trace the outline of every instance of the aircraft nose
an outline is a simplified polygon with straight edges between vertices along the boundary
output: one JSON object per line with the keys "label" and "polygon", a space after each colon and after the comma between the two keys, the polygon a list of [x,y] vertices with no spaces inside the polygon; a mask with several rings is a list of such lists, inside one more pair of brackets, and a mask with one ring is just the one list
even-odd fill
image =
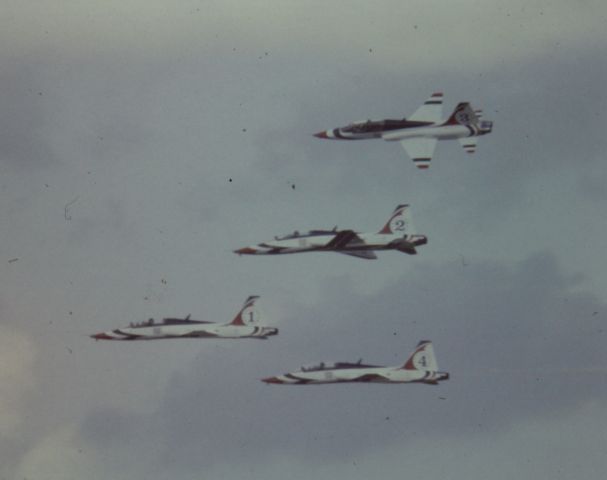
{"label": "aircraft nose", "polygon": [[312,135],[318,138],[327,139],[329,138],[326,131],[323,131],[319,132]]}
{"label": "aircraft nose", "polygon": [[258,251],[257,250],[251,247],[245,247],[233,251],[236,253],[240,255],[245,254],[254,254]]}
{"label": "aircraft nose", "polygon": [[98,340],[109,340],[113,338],[109,336],[105,333],[96,333],[98,334],[90,335],[90,337],[95,339]]}
{"label": "aircraft nose", "polygon": [[283,383],[276,377],[269,377],[261,379],[263,382],[269,384],[279,384]]}

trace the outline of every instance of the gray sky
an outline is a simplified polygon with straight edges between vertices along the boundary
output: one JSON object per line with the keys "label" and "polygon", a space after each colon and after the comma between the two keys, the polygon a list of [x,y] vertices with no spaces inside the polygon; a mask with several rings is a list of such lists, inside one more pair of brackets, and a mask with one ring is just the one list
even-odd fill
{"label": "gray sky", "polygon": [[[434,2],[183,2],[170,7],[164,2],[5,2],[0,33],[0,226],[0,476],[4,478],[89,479],[309,478],[354,479],[415,477],[421,479],[604,478],[607,467],[606,311],[607,261],[604,252],[607,171],[605,167],[607,8],[602,1],[484,2],[462,0],[439,6]],[[418,171],[398,145],[381,142],[328,142],[310,134],[361,119],[407,116],[437,89],[445,93],[445,112],[461,101],[470,101],[495,122],[494,132],[480,141],[476,155],[468,156],[456,141],[440,143],[429,171]],[[262,258],[238,258],[231,250],[291,231],[338,225],[367,232],[380,228],[396,204],[412,203],[415,226],[430,239],[415,258],[387,251],[375,263],[329,253]],[[364,360],[379,364],[400,364],[421,338],[433,339],[440,366],[453,376],[439,387],[354,385],[295,388],[266,386],[258,379],[320,360]],[[248,295],[261,294],[261,308],[282,333],[266,342],[173,341],[143,343],[93,342],[87,335],[151,317],[192,314],[194,318],[228,322]]]}

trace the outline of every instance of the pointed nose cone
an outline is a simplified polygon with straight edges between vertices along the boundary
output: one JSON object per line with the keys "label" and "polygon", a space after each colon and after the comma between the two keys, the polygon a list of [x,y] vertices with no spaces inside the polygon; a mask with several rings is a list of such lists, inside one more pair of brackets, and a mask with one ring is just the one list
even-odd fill
{"label": "pointed nose cone", "polygon": [[312,135],[318,138],[327,139],[329,138],[326,131],[323,131],[319,132]]}
{"label": "pointed nose cone", "polygon": [[269,377],[261,379],[263,382],[269,384],[281,384],[282,382],[276,377]]}
{"label": "pointed nose cone", "polygon": [[234,253],[241,255],[246,254],[253,254],[257,253],[257,250],[251,247],[245,247],[235,250],[234,249]]}
{"label": "pointed nose cone", "polygon": [[110,336],[109,336],[105,333],[97,333],[99,334],[90,335],[90,337],[95,339],[98,340],[110,340],[114,338]]}

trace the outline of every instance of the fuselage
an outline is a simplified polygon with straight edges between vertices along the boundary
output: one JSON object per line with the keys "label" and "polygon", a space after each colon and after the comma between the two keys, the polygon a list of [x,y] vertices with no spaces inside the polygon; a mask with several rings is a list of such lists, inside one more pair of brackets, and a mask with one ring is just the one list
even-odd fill
{"label": "fuselage", "polygon": [[440,381],[449,379],[449,374],[445,372],[410,370],[399,367],[387,367],[345,363],[323,363],[317,366],[302,369],[298,371],[277,376],[262,379],[265,383],[278,384],[291,384],[296,385],[357,382],[364,383],[419,383],[436,384]]}
{"label": "fuselage", "polygon": [[461,124],[436,124],[429,122],[412,122],[404,120],[389,120],[361,122],[315,134],[319,138],[346,140],[359,140],[379,138],[389,141],[397,141],[415,138],[435,138],[439,140],[448,140],[488,134],[492,129],[492,121],[483,121],[478,124],[465,125]]}
{"label": "fuselage", "polygon": [[278,329],[273,327],[245,325],[219,324],[210,322],[191,320],[165,319],[162,323],[144,322],[140,324],[132,324],[128,327],[113,330],[93,335],[90,337],[100,340],[149,340],[173,338],[259,338],[264,339],[270,336],[278,334]]}
{"label": "fuselage", "polygon": [[329,231],[312,231],[304,234],[298,232],[280,237],[276,237],[272,240],[261,243],[257,245],[243,248],[234,252],[241,254],[278,254],[295,253],[311,251],[350,251],[373,250],[385,250],[398,249],[413,254],[415,246],[427,244],[427,238],[423,235],[400,235],[373,233],[359,233],[355,235],[363,242],[351,242],[345,245],[333,247],[331,243],[336,237],[339,232]]}

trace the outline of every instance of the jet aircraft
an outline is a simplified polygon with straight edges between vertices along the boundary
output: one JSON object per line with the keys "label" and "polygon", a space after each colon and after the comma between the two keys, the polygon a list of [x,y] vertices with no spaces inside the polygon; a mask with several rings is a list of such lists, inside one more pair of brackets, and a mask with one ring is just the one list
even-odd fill
{"label": "jet aircraft", "polygon": [[314,136],[325,139],[355,140],[380,138],[387,141],[400,141],[402,145],[417,167],[421,169],[428,169],[431,160],[438,140],[449,140],[458,139],[465,150],[471,154],[475,152],[478,137],[492,132],[493,121],[481,121],[482,110],[473,110],[468,102],[459,103],[447,120],[442,121],[442,105],[443,93],[433,93],[431,97],[408,118],[398,119],[387,119],[376,121],[371,120],[355,122],[347,126],[330,130],[318,132]]}
{"label": "jet aircraft", "polygon": [[354,382],[369,383],[422,383],[436,385],[441,381],[449,379],[449,373],[439,371],[432,344],[429,340],[422,340],[418,344],[414,352],[402,366],[388,367],[363,364],[361,359],[355,363],[321,363],[313,366],[303,367],[299,371],[262,379],[264,383],[273,384],[296,385]]}
{"label": "jet aircraft", "polygon": [[241,255],[266,255],[285,254],[316,251],[332,251],[365,259],[376,259],[375,250],[397,250],[412,255],[417,253],[416,247],[427,243],[427,236],[415,234],[411,221],[409,205],[398,205],[387,222],[378,233],[358,233],[352,230],[338,230],[336,226],[331,230],[313,230],[303,234],[296,231],[292,234],[276,237],[272,240],[253,246],[244,247],[233,252]]}
{"label": "jet aircraft", "polygon": [[278,334],[278,328],[261,326],[261,315],[254,305],[259,296],[249,296],[245,302],[242,308],[230,323],[222,324],[198,320],[191,320],[189,315],[183,319],[177,318],[165,318],[160,322],[156,322],[152,319],[144,322],[135,324],[131,323],[128,327],[91,335],[95,340],[147,340],[177,338],[218,338],[223,339],[246,338],[255,338],[266,339],[270,336]]}

